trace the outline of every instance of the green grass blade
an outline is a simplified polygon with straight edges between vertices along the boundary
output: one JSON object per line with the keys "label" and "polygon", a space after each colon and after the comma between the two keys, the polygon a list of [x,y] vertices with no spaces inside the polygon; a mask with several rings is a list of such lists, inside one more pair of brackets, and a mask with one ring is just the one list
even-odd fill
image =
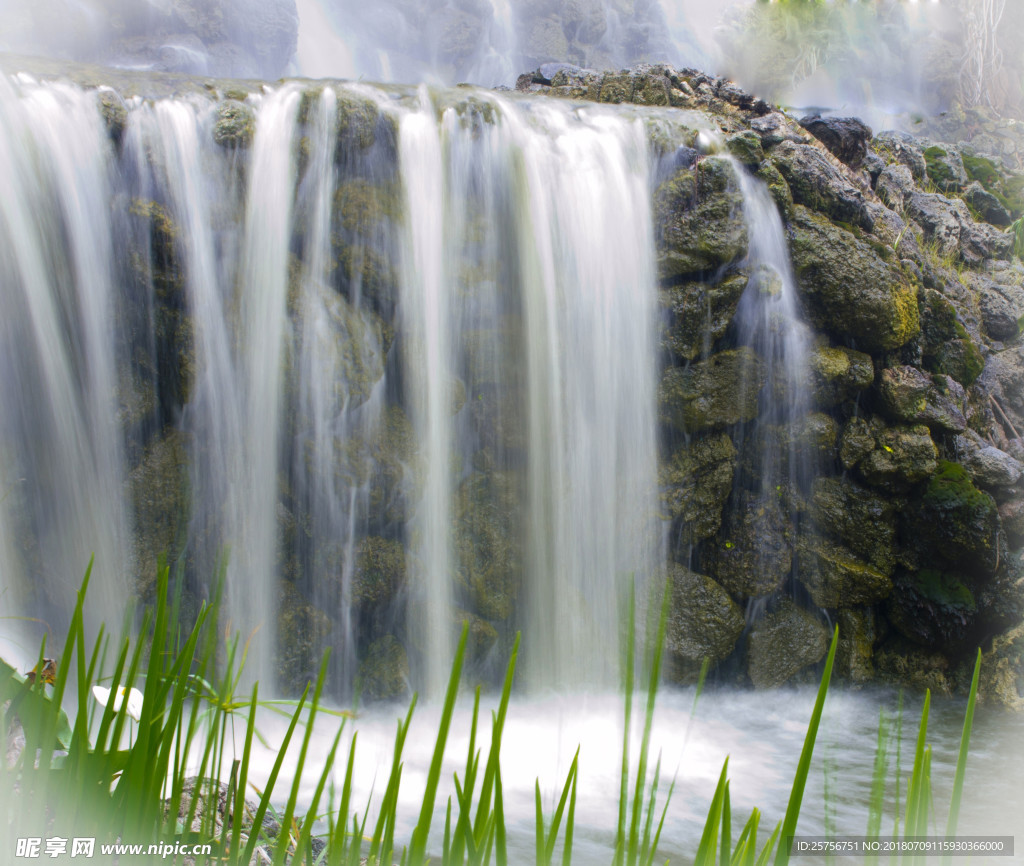
{"label": "green grass blade", "polygon": [[727,781],[727,774],[729,758],[727,757],[724,762],[704,827],[695,857],[694,866],[714,866],[717,856],[717,847],[721,822],[723,805]]}
{"label": "green grass blade", "polygon": [[834,660],[838,644],[838,627],[836,627],[826,661],[821,682],[798,764],[790,797],[782,825],[781,838],[775,857],[775,866],[786,866],[789,860],[792,836],[795,832],[815,742],[834,664]]}
{"label": "green grass blade", "polygon": [[[979,647],[976,659],[964,721],[955,774],[949,814],[946,827],[946,836],[951,837],[956,835],[957,826],[959,818],[968,752],[973,726],[973,721],[978,689],[982,655]],[[947,854],[943,859],[943,863],[948,863],[951,858]]]}
{"label": "green grass blade", "polygon": [[537,866],[547,866],[545,855],[545,842],[546,838],[540,787],[538,778],[535,782],[535,853]]}
{"label": "green grass blade", "polygon": [[888,752],[889,724],[883,708],[880,707],[878,733],[869,804],[869,815],[867,827],[867,836],[872,838],[880,835],[883,814],[885,783],[888,770]]}
{"label": "green grass blade", "polygon": [[441,772],[444,752],[458,691],[465,654],[468,635],[468,622],[464,622],[447,689],[434,752],[429,770],[418,823],[413,833],[409,851],[409,861],[412,866],[422,866],[426,859],[426,849],[433,813],[436,792]]}
{"label": "green grass blade", "polygon": [[634,681],[635,653],[635,591],[631,581],[628,599],[626,618],[626,635],[624,645],[623,681],[624,689],[624,722],[619,804],[614,861],[614,866],[622,866],[627,844],[626,833],[626,818],[629,807],[629,778],[631,722]]}
{"label": "green grass blade", "polygon": [[280,748],[262,796],[253,817],[251,833],[240,862],[245,863],[251,863],[258,838],[258,831],[261,827],[269,804],[271,795],[285,758],[290,742],[300,718],[309,690],[308,684],[281,743]]}
{"label": "green grass blade", "polygon": [[721,830],[720,862],[721,866],[730,866],[731,853],[732,847],[731,824],[731,807],[729,791],[729,782],[726,781],[723,800]]}
{"label": "green grass blade", "polygon": [[496,866],[508,866],[507,837],[504,816],[503,790],[501,781],[500,766],[496,766],[494,778],[494,807],[495,829],[495,852]]}
{"label": "green grass blade", "polygon": [[775,848],[782,830],[783,822],[778,822],[757,859],[756,866],[766,866],[771,857],[772,852]]}

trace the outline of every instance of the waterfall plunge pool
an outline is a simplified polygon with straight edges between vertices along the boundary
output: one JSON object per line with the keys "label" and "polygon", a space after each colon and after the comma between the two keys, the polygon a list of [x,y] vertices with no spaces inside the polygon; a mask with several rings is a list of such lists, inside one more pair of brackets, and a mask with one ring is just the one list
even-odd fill
{"label": "waterfall plunge pool", "polygon": [[[664,689],[659,693],[651,738],[651,767],[661,753],[658,816],[673,773],[677,779],[659,846],[658,862],[691,863],[722,765],[728,755],[734,838],[755,806],[761,811],[761,840],[782,818],[816,695],[812,687],[759,692],[711,688],[699,697],[694,714],[694,689]],[[573,866],[603,865],[611,861],[617,817],[622,744],[623,700],[618,693],[560,694],[512,699],[500,753],[511,863],[531,861],[534,850],[534,783],[539,778],[546,819],[549,823],[577,747],[580,751]],[[866,830],[880,708],[893,718],[899,698],[894,690],[848,691],[836,688],[826,700],[797,831],[803,835],[863,835]],[[976,710],[958,835],[1009,836],[1024,828],[1024,716],[983,706]],[[332,779],[340,792],[352,733],[358,731],[352,801],[359,814],[372,801],[368,825],[372,825],[392,761],[396,719],[408,712],[405,704],[368,707],[346,723]],[[933,834],[943,836],[965,710],[963,700],[932,699],[927,742],[932,746]],[[417,706],[405,745],[396,844],[406,843],[415,825],[435,743],[440,705]],[[454,795],[453,772],[463,777],[472,713],[472,699],[464,694],[453,717],[438,794],[430,850],[440,849],[447,798]],[[301,812],[308,805],[338,725],[335,717],[321,716],[316,722],[299,799]],[[923,697],[904,697],[900,759],[900,803],[905,799]],[[894,812],[896,743],[891,736],[882,834],[891,834]],[[249,776],[261,790],[277,755],[277,749],[255,746]],[[280,716],[262,711],[256,724],[272,747],[280,743],[287,725]],[[497,695],[482,698],[477,744],[485,762],[489,741],[489,710],[496,707]],[[292,781],[299,743],[293,742],[277,785],[275,801],[283,799]],[[631,755],[634,772],[642,733],[642,698],[635,699]],[[1006,864],[1012,859],[1000,856],[991,862]]]}

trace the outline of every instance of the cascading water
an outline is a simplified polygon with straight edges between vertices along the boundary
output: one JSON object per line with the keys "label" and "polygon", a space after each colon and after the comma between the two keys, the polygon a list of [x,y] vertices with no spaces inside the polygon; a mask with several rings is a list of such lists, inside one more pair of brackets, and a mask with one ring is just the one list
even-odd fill
{"label": "cascading water", "polygon": [[64,85],[39,86],[27,79],[14,82],[0,80],[0,171],[6,180],[0,208],[0,282],[4,300],[0,384],[4,408],[2,427],[3,591],[16,610],[44,618],[60,631],[91,553],[95,552],[93,623],[120,615],[131,571],[126,520],[121,492],[124,481],[117,353],[121,342],[113,256],[116,239],[108,217],[110,154],[93,96]]}
{"label": "cascading water", "polygon": [[[415,101],[363,87],[302,92],[292,85],[216,105],[201,97],[130,101],[119,128],[103,129],[95,95],[62,86],[27,84],[5,94],[6,131],[31,129],[49,114],[28,111],[34,100],[74,103],[92,150],[36,167],[35,188],[56,209],[68,184],[83,183],[83,211],[62,212],[68,259],[40,234],[19,247],[15,228],[53,211],[14,196],[6,200],[8,267],[36,289],[15,300],[6,387],[32,428],[7,434],[11,476],[27,479],[7,503],[5,573],[19,608],[36,611],[26,587],[54,595],[59,585],[30,559],[18,566],[12,540],[24,533],[46,563],[61,550],[73,582],[101,533],[80,500],[101,489],[116,543],[99,551],[112,574],[136,573],[143,596],[151,591],[156,555],[167,551],[197,597],[208,594],[223,557],[227,617],[249,646],[252,677],[307,676],[320,646],[335,646],[335,686],[344,691],[357,679],[357,659],[382,632],[409,644],[412,680],[435,691],[443,681],[462,617],[473,620],[481,663],[491,645],[521,627],[529,636],[528,668],[533,684],[599,684],[615,678],[621,600],[631,580],[647,581],[663,560],[655,506],[654,281],[647,142],[642,122],[604,109],[512,100],[482,93],[456,99],[422,89]],[[59,517],[63,501],[40,482],[50,445],[73,480],[78,528]],[[116,367],[131,416],[123,422],[95,395],[113,395]],[[59,516],[23,533],[24,496]],[[68,300],[56,275],[77,272],[83,297]],[[68,326],[84,329],[68,348],[85,354],[73,364],[62,353]],[[50,118],[52,141],[69,136],[58,118]],[[28,375],[39,378],[29,395],[14,386]],[[275,635],[282,616],[289,620],[275,656]],[[105,608],[118,610],[125,578]],[[127,492],[131,521],[119,512]],[[60,548],[55,533],[79,545]]]}

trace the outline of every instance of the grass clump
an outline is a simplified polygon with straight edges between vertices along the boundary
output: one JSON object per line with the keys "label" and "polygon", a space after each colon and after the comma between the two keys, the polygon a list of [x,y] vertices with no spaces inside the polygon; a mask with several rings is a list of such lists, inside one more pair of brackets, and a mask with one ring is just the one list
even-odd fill
{"label": "grass clump", "polygon": [[[107,842],[191,846],[182,854],[150,856],[151,862],[331,866],[427,866],[508,866],[510,861],[500,754],[519,651],[518,636],[510,655],[486,753],[478,745],[481,691],[476,689],[464,767],[453,774],[454,792],[443,806],[443,834],[435,834],[438,791],[467,649],[468,625],[464,625],[452,667],[415,826],[408,841],[398,839],[398,803],[404,768],[403,755],[416,703],[398,720],[391,767],[375,817],[352,803],[357,735],[352,738],[339,791],[333,775],[347,716],[321,705],[328,656],[298,702],[261,702],[257,684],[246,697],[238,693],[246,652],[237,639],[221,646],[217,627],[218,599],[201,609],[192,629],[183,628],[180,591],[171,596],[168,569],[160,566],[156,609],[145,617],[137,639],[124,638],[115,646],[109,675],[104,675],[112,643],[102,631],[87,651],[82,615],[90,572],[84,578],[59,664],[44,662],[42,647],[36,676],[24,676],[0,662],[0,701],[5,732],[16,721],[24,728],[26,745],[14,766],[0,771],[0,824],[4,837],[92,837]],[[632,596],[624,654],[625,703],[619,805],[611,866],[648,866],[665,861],[658,849],[675,785],[674,779],[661,803],[661,756],[650,771],[652,730],[668,614],[669,592],[665,592],[646,650],[646,698],[640,750],[634,763],[630,750],[636,659]],[[783,819],[764,837],[759,810],[754,809],[735,837],[726,757],[694,858],[695,866],[784,866],[788,864],[838,644],[835,629]],[[535,863],[572,866],[581,755],[576,751],[553,812],[545,816],[539,778],[535,786]],[[925,834],[931,810],[931,753],[925,742],[929,702],[926,696],[904,807],[900,814],[899,728],[896,734],[896,833]],[[267,782],[256,801],[246,799],[260,707],[285,713],[290,719]],[[300,815],[299,794],[316,719],[332,714],[340,721],[304,815]],[[881,715],[868,821],[869,836],[880,832],[889,759],[890,721]],[[979,653],[967,709],[946,833],[956,832],[978,682]],[[102,678],[113,694],[141,685],[141,710],[127,700],[109,700],[94,726],[91,686]],[[276,785],[292,741],[299,743],[291,789],[278,795]],[[245,720],[242,750],[235,754],[235,722]],[[199,756],[198,778],[187,778],[187,766]],[[62,708],[67,690],[69,707],[78,702],[73,722]],[[209,846],[208,853],[191,854],[194,843]]]}

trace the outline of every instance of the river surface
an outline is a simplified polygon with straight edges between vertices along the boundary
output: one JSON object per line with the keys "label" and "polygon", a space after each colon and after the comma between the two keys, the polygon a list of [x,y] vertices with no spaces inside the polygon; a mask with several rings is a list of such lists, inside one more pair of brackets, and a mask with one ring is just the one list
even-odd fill
{"label": "river surface", "polygon": [[[659,804],[673,774],[676,780],[656,862],[691,863],[724,759],[728,756],[734,839],[755,806],[762,811],[761,839],[782,819],[815,697],[813,688],[765,692],[714,690],[703,693],[694,709],[694,690],[666,690],[659,694],[653,727],[651,765],[660,752],[663,776]],[[622,739],[622,698],[617,694],[552,695],[514,700],[509,709],[501,760],[511,863],[533,862],[534,782],[539,778],[548,823],[578,745],[580,754],[573,866],[605,865],[611,861],[617,815]],[[800,835],[863,835],[866,830],[880,707],[895,715],[897,693],[885,690],[854,692],[834,690],[827,700],[797,830]],[[1019,835],[1018,844],[1024,848],[1024,716],[981,706],[976,712],[958,835]],[[353,801],[361,811],[372,796],[371,823],[392,761],[395,721],[407,708],[396,706],[368,708],[347,724],[338,755],[346,754],[352,730],[359,730]],[[928,741],[931,746],[934,811],[930,833],[944,835],[966,702],[939,699],[931,706]],[[416,820],[436,735],[439,706],[417,707],[405,749],[397,841],[408,840]],[[432,849],[440,847],[445,803],[452,790],[452,773],[463,775],[472,711],[471,701],[460,701],[452,725],[438,799]],[[900,798],[904,801],[922,703],[920,696],[906,696],[903,706]],[[326,754],[336,731],[336,720],[323,717],[316,723],[301,800],[309,802],[319,769],[313,756]],[[882,834],[892,834],[895,792],[895,742],[891,741]],[[270,743],[279,743],[285,723],[267,716],[258,725]],[[254,759],[255,777],[266,777],[277,753],[260,748]],[[634,708],[633,767],[639,753],[643,706]],[[1014,857],[970,859],[971,864],[1024,862],[1024,849]],[[344,758],[337,759],[334,779],[339,791],[344,777]],[[277,798],[283,800],[292,777],[281,776]],[[485,761],[490,731],[477,740]],[[825,863],[821,857],[804,857],[793,862]],[[490,707],[485,699],[479,717],[488,719]]]}

